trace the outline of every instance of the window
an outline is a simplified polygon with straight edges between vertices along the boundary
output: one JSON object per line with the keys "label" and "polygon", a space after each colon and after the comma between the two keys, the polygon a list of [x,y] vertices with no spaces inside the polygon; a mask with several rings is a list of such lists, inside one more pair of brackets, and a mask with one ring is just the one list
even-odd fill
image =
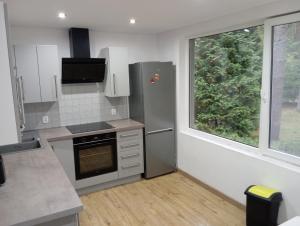
{"label": "window", "polygon": [[250,28],[203,37],[190,40],[190,108],[190,127],[205,132],[245,144],[257,147],[259,142],[260,96],[262,72],[263,54],[263,35],[264,37],[263,25]]}
{"label": "window", "polygon": [[[281,23],[289,21],[275,21],[275,24],[270,26],[272,39],[271,42],[271,49],[272,53],[271,60],[271,80],[270,107],[270,120],[269,143],[269,148],[276,151],[300,157],[300,22],[286,23]],[[288,19],[295,16],[282,17]]]}

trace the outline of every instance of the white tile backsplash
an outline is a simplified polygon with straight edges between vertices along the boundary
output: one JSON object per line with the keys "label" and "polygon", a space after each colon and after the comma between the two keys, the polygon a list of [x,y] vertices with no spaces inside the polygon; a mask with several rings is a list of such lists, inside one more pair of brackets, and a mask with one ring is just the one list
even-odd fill
{"label": "white tile backsplash", "polygon": [[[54,127],[103,121],[105,121],[128,118],[129,114],[128,97],[111,98],[105,97],[103,85],[102,83],[98,84],[83,84],[61,85],[61,95],[59,95],[59,101],[55,103],[45,103],[27,104],[25,105],[26,125],[26,130],[29,130]],[[45,114],[49,116],[49,124],[42,124],[42,118]],[[111,112],[112,108],[116,108],[116,115],[112,115]]]}

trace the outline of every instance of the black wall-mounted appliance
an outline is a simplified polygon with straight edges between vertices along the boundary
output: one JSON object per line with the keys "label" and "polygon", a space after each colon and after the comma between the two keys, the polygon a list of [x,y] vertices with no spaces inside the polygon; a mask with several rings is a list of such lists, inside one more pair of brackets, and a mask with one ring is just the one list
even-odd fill
{"label": "black wall-mounted appliance", "polygon": [[81,83],[91,83],[102,82],[104,79],[105,71],[106,67],[105,63],[105,59],[101,58],[62,58],[62,84]]}
{"label": "black wall-mounted appliance", "polygon": [[105,58],[90,58],[89,30],[85,28],[70,28],[69,32],[70,44],[70,52],[71,58],[62,58],[62,84],[81,83],[90,83],[103,82],[106,68],[105,62]]}

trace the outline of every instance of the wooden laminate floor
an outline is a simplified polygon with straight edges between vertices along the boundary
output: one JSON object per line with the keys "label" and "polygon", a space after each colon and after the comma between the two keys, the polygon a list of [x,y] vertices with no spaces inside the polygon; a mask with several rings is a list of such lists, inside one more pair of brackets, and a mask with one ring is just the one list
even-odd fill
{"label": "wooden laminate floor", "polygon": [[139,182],[133,183],[86,195],[81,197],[84,206],[84,210],[80,215],[80,226],[138,226],[142,225],[151,226],[245,226],[245,212],[233,205],[194,182],[180,173],[174,173],[168,175],[149,180],[143,180]]}

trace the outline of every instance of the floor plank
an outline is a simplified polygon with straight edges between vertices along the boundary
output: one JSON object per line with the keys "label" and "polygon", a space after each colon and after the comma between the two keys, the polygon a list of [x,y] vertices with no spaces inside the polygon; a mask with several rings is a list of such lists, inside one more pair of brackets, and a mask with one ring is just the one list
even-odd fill
{"label": "floor plank", "polygon": [[84,205],[84,210],[80,215],[80,225],[83,226],[245,226],[245,212],[186,177],[179,173],[174,173],[168,175],[149,180],[144,180],[134,183],[116,187],[82,196],[81,199]]}

